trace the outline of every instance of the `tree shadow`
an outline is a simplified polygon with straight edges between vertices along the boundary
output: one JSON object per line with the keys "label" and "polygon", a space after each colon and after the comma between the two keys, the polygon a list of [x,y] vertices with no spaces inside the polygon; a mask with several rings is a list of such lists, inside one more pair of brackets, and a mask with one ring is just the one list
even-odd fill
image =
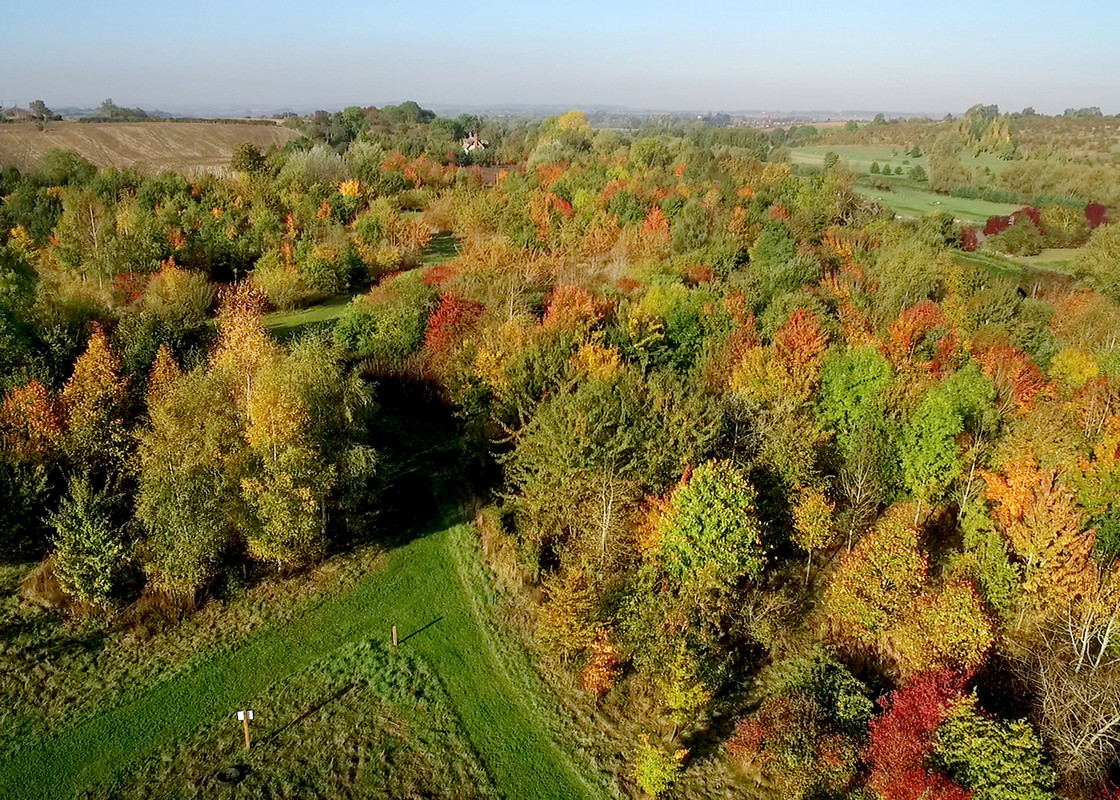
{"label": "tree shadow", "polygon": [[287,730],[301,723],[330,703],[338,700],[357,686],[358,681],[351,681],[341,689],[317,703],[298,717],[283,725],[261,741],[264,746],[270,745]]}
{"label": "tree shadow", "polygon": [[440,616],[427,623],[414,631],[403,637],[398,639],[398,645],[402,645],[410,639],[418,635],[429,628],[435,625],[444,619],[444,616]]}

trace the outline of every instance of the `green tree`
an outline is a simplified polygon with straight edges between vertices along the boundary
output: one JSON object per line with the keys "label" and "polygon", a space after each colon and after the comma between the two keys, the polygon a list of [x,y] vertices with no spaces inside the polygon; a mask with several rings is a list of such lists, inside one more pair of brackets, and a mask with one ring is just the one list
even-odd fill
{"label": "green tree", "polygon": [[959,449],[955,438],[964,430],[964,420],[954,401],[943,392],[933,391],[925,396],[908,422],[903,428],[900,449],[903,477],[906,487],[919,501],[929,501],[940,497],[959,474],[961,466]]}
{"label": "green tree", "polygon": [[731,587],[742,577],[759,579],[766,564],[767,549],[756,513],[757,496],[744,472],[727,461],[712,461],[697,467],[688,481],[674,490],[659,527],[660,538],[657,554],[662,568],[678,583],[693,582],[718,587]]}
{"label": "green tree", "polygon": [[1074,259],[1074,267],[1078,274],[1088,280],[1101,292],[1116,301],[1120,303],[1120,224],[1110,224],[1100,226],[1094,230],[1085,246],[1079,250]]}
{"label": "green tree", "polygon": [[28,111],[34,117],[40,120],[46,120],[53,116],[53,112],[47,107],[44,101],[40,100],[34,100],[29,104]]}
{"label": "green tree", "polygon": [[77,478],[71,482],[68,493],[63,499],[59,510],[51,516],[50,523],[55,532],[54,540],[55,570],[61,583],[69,594],[82,602],[98,605],[108,603],[117,584],[126,556],[126,549],[119,526],[112,522],[107,498],[94,492],[88,481],[83,478]]}
{"label": "green tree", "polygon": [[869,172],[872,174],[881,174],[881,169],[880,165],[877,161],[873,161],[870,167]]}
{"label": "green tree", "polygon": [[149,426],[139,432],[139,466],[136,516],[146,532],[148,561],[146,568],[156,585],[175,594],[190,595],[215,573],[226,548],[234,541],[235,532],[247,516],[240,493],[240,481],[248,467],[241,415],[237,410],[229,384],[222,375],[196,370],[162,390],[149,400]]}
{"label": "green tree", "polygon": [[935,757],[947,774],[970,791],[974,800],[1047,800],[1053,797],[1056,782],[1054,770],[1046,764],[1043,744],[1029,723],[1024,720],[1000,721],[981,715],[974,696],[968,696],[959,701],[950,711],[936,732]]}
{"label": "green tree", "polygon": [[266,159],[258,147],[250,142],[243,142],[236,147],[231,157],[230,165],[233,170],[255,175],[263,172],[266,166]]}

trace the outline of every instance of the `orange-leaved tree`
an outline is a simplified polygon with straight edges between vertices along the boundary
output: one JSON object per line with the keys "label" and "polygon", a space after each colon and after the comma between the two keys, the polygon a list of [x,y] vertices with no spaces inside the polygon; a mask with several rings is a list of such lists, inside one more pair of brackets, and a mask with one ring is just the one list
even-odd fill
{"label": "orange-leaved tree", "polygon": [[982,472],[987,485],[986,497],[995,503],[992,516],[1025,570],[1023,589],[1028,609],[1044,615],[1059,611],[1072,601],[1088,594],[1096,583],[1096,571],[1092,556],[1096,532],[1084,529],[1085,514],[1075,501],[1072,491],[1059,481],[1056,469],[1040,469],[1032,456],[1009,462],[1003,474]]}

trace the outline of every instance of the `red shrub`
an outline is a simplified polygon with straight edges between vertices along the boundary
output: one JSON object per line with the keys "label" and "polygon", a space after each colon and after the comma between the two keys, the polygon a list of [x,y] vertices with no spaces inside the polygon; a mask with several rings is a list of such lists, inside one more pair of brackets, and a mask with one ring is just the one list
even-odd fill
{"label": "red shrub", "polygon": [[479,321],[484,307],[477,302],[458,297],[453,293],[449,292],[442,295],[438,306],[429,317],[424,346],[430,353],[443,354]]}
{"label": "red shrub", "polygon": [[961,232],[961,249],[967,252],[975,252],[979,246],[979,232],[973,228],[963,228]]}
{"label": "red shrub", "polygon": [[1007,229],[1012,224],[1012,220],[1010,216],[990,216],[983,229],[984,236],[992,236],[997,235]]}
{"label": "red shrub", "polygon": [[1084,213],[1090,229],[1094,229],[1103,224],[1108,224],[1109,221],[1106,207],[1098,203],[1090,203],[1086,205]]}
{"label": "red shrub", "polygon": [[945,776],[928,769],[925,762],[933,747],[935,732],[944,719],[953,700],[961,695],[964,681],[961,677],[947,670],[920,676],[884,697],[880,702],[883,712],[872,720],[869,727],[869,743],[864,755],[872,767],[867,785],[886,800],[968,800],[972,794]]}

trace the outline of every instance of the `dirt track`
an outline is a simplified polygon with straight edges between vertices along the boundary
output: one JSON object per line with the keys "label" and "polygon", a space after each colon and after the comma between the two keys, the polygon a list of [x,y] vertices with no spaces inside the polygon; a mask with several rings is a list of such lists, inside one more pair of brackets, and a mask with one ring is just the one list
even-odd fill
{"label": "dirt track", "polygon": [[53,122],[45,125],[41,131],[35,123],[17,123],[0,125],[0,166],[14,165],[22,169],[33,166],[41,155],[51,148],[73,149],[98,166],[130,167],[149,174],[165,171],[217,170],[227,167],[233,150],[242,142],[250,142],[265,150],[272,144],[281,145],[299,136],[295,131],[277,126],[242,123],[171,122],[101,123]]}

